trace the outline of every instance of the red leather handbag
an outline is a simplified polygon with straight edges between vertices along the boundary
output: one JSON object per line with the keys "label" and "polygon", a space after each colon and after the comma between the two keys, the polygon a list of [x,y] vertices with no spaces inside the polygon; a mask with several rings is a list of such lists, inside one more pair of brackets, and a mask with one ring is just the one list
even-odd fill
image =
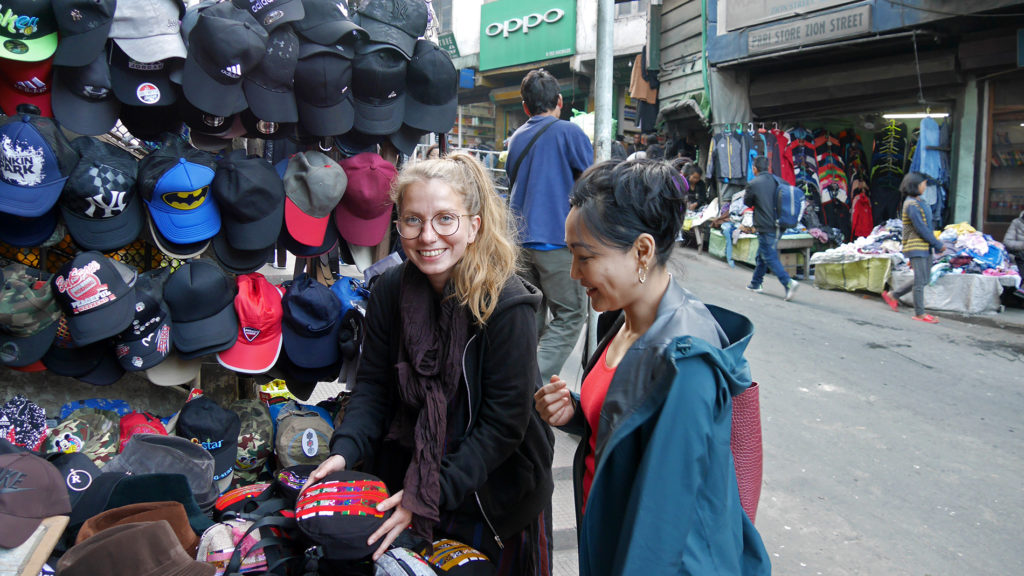
{"label": "red leather handbag", "polygon": [[733,398],[731,444],[741,504],[753,524],[755,520],[761,491],[763,468],[763,452],[759,397],[759,384],[755,381],[748,389]]}

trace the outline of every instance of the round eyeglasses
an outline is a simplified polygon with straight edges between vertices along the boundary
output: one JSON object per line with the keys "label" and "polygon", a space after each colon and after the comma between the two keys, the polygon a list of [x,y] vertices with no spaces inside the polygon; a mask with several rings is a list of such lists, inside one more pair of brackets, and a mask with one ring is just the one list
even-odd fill
{"label": "round eyeglasses", "polygon": [[[431,226],[436,233],[441,236],[450,236],[454,234],[459,230],[461,217],[469,217],[473,214],[438,213],[430,219]],[[406,216],[395,221],[398,234],[405,239],[415,239],[419,237],[424,227],[424,221],[418,217],[412,216]]]}

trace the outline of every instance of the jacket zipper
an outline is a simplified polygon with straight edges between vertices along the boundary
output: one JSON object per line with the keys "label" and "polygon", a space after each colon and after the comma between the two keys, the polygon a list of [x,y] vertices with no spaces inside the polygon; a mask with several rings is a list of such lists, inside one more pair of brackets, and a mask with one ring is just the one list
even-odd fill
{"label": "jacket zipper", "polygon": [[[463,372],[467,390],[467,406],[469,413],[469,419],[465,431],[467,435],[473,420],[472,403],[472,396],[466,369],[465,360],[469,346],[472,341],[478,335],[474,335],[467,342],[466,347],[463,354],[462,363]],[[483,518],[492,532],[494,540],[499,548],[503,550],[503,543],[483,508],[478,493],[474,490],[474,497]]]}

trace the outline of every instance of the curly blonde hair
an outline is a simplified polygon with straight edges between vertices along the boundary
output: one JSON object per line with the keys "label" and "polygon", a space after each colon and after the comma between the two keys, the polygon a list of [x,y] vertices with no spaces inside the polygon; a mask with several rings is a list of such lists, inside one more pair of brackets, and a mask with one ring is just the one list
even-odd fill
{"label": "curly blonde hair", "polygon": [[454,153],[443,158],[430,159],[407,165],[393,182],[390,195],[400,212],[405,192],[410,184],[437,179],[445,183],[460,196],[468,214],[480,215],[480,223],[475,242],[469,245],[463,257],[453,268],[452,275],[455,296],[461,305],[468,307],[477,324],[483,326],[495,309],[501,291],[506,283],[516,272],[518,250],[515,231],[507,205],[498,195],[491,180],[481,163],[471,155],[464,153]]}

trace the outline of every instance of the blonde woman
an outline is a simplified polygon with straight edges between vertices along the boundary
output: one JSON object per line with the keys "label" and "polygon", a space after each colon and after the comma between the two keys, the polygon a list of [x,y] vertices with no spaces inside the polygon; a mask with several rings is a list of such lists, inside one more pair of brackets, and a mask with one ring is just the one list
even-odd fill
{"label": "blonde woman", "polygon": [[433,540],[446,536],[470,545],[487,555],[501,574],[550,574],[550,524],[552,436],[533,409],[532,395],[537,377],[535,314],[542,296],[515,274],[516,247],[509,215],[481,164],[469,154],[455,153],[448,157],[411,164],[397,176],[391,195],[397,208],[396,228],[409,261],[384,273],[374,284],[367,311],[363,350],[354,391],[344,419],[331,439],[331,456],[312,473],[310,483],[360,462],[387,482],[394,495],[379,506],[394,513],[368,541],[379,544],[374,560],[410,525],[415,534]]}

